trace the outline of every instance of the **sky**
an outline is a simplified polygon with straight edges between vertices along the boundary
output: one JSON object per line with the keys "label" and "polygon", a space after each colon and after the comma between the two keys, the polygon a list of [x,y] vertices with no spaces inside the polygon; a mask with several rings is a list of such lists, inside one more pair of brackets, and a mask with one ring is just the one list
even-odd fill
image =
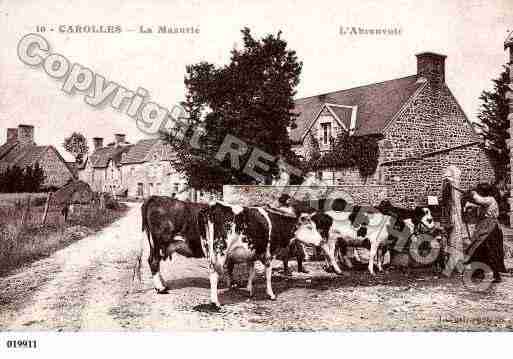
{"label": "sky", "polygon": [[[128,141],[133,142],[146,137],[126,113],[108,107],[96,108],[84,103],[84,93],[67,94],[61,90],[62,82],[47,75],[42,68],[31,67],[21,62],[17,55],[17,45],[25,34],[36,32],[36,26],[45,26],[47,32],[41,33],[50,43],[50,51],[63,55],[72,63],[76,62],[131,90],[142,87],[148,90],[151,101],[170,108],[184,99],[185,89],[183,82],[186,65],[205,61],[220,65],[228,63],[231,49],[241,44],[240,30],[247,25],[256,38],[279,31],[304,64],[296,97],[303,97],[416,74],[416,53],[430,51],[446,55],[446,81],[470,120],[476,120],[480,93],[491,86],[491,79],[497,77],[508,59],[502,45],[509,31],[513,30],[513,0],[365,1],[270,1],[266,0],[168,1],[117,0],[57,1],[0,0],[0,31],[2,42],[0,50],[0,144],[5,141],[6,129],[21,123],[35,125],[35,141],[41,145],[54,145],[69,161],[73,158],[62,149],[63,139],[74,131],[82,132],[89,139],[96,136],[104,137],[106,142],[113,141],[113,133],[126,133]],[[123,31],[114,34],[96,33],[69,33],[58,31],[63,25],[120,26]],[[399,29],[396,35],[352,35],[339,33],[342,27]],[[160,26],[198,28],[200,33],[179,34],[139,33],[140,26],[156,30]]]}

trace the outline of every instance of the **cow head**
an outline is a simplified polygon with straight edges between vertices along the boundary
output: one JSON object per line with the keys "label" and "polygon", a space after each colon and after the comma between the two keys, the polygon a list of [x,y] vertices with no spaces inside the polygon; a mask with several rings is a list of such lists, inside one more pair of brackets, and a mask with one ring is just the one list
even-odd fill
{"label": "cow head", "polygon": [[323,239],[317,228],[316,223],[312,219],[313,214],[301,213],[298,218],[298,220],[294,234],[294,238],[299,241],[306,245],[313,246],[320,246]]}
{"label": "cow head", "polygon": [[[203,248],[207,257],[214,253],[209,253],[210,250],[214,250],[217,254],[221,254],[226,250],[227,242],[231,239],[230,236],[237,235],[234,233],[235,225],[235,216],[242,211],[242,207],[229,205],[219,202],[211,203],[211,204],[201,212],[199,217],[201,230],[204,232],[204,236],[207,242],[208,243],[202,242]],[[211,244],[212,248],[207,247],[209,241]]]}
{"label": "cow head", "polygon": [[435,223],[432,216],[430,209],[427,207],[423,207],[417,206],[414,210],[414,214],[412,219],[412,223],[423,232],[428,232],[432,231],[435,227]]}

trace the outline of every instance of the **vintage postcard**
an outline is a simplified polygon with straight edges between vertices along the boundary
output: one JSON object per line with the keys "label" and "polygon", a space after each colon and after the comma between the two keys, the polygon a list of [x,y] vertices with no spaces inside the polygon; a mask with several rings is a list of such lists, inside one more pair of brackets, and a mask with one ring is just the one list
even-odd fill
{"label": "vintage postcard", "polygon": [[40,344],[30,332],[164,332],[217,331],[242,332],[511,331],[513,327],[513,226],[510,137],[513,115],[513,2],[506,0],[474,1],[254,1],[232,0],[204,1],[4,1],[0,1],[0,261],[0,328],[5,352],[37,350]]}

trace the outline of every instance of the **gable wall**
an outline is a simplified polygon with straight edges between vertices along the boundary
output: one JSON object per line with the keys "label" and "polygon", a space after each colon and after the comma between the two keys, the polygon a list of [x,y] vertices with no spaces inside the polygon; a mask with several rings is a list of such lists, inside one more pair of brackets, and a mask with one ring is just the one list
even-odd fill
{"label": "gable wall", "polygon": [[474,133],[463,112],[450,92],[447,86],[439,87],[433,87],[428,84],[394,121],[387,126],[384,132],[385,138],[381,153],[383,161],[402,159],[457,146],[479,140],[478,136]]}
{"label": "gable wall", "polygon": [[43,186],[48,187],[52,186],[55,187],[60,187],[67,183],[73,176],[71,172],[67,166],[60,158],[57,154],[54,149],[48,148],[38,161],[40,165],[43,169],[46,177]]}
{"label": "gable wall", "polygon": [[[180,191],[185,187],[186,179],[174,170],[169,161],[162,160],[162,144],[156,144],[149,152],[143,163],[125,164],[121,166],[123,182],[123,187],[128,189],[128,197],[138,197],[138,187],[141,183],[143,187],[143,197],[154,195],[163,195],[170,196],[178,191]],[[180,199],[187,199],[185,194],[177,197]]]}
{"label": "gable wall", "polygon": [[322,142],[322,135],[323,137],[322,127],[321,123],[331,122],[331,133],[333,138],[336,138],[340,132],[344,130],[342,126],[338,122],[325,107],[315,122],[307,133],[304,141],[301,146],[297,146],[293,149],[297,154],[302,156],[306,158],[309,156],[312,150],[313,146],[311,138],[312,134],[316,138],[319,143],[321,152],[329,149],[329,146],[324,146]]}

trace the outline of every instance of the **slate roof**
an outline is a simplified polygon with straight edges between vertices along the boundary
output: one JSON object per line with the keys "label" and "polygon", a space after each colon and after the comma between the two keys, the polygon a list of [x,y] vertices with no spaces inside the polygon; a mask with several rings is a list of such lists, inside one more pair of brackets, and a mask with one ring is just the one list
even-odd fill
{"label": "slate roof", "polygon": [[102,147],[97,149],[88,157],[87,161],[91,162],[93,168],[106,168],[110,160],[113,160],[117,165],[121,163],[122,153],[129,152],[133,145],[126,145],[124,146],[112,146]]}
{"label": "slate roof", "polygon": [[158,151],[160,159],[166,161],[171,161],[174,157],[174,152],[171,146],[165,144],[159,139],[144,139],[137,142],[126,154],[121,161],[122,164],[127,164],[142,163],[151,159],[147,157],[157,144],[159,146]]}
{"label": "slate roof", "polygon": [[139,163],[144,162],[147,156],[150,151],[159,141],[158,139],[145,139],[137,142],[127,153],[124,157],[121,162],[123,164]]}
{"label": "slate roof", "polygon": [[41,146],[29,145],[21,147],[16,146],[14,147],[2,157],[0,159],[0,168],[4,169],[4,168],[16,165],[21,168],[34,165],[43,155],[52,146]]}
{"label": "slate roof", "polygon": [[0,159],[4,156],[11,150],[16,146],[17,146],[18,142],[16,141],[12,141],[14,142],[7,142],[4,144],[0,146]]}
{"label": "slate roof", "polygon": [[20,144],[16,141],[3,144],[0,148],[0,170],[4,170],[9,167],[16,166],[23,168],[34,165],[36,162],[40,161],[47,151],[51,150],[55,152],[60,161],[62,161],[73,175],[75,175],[74,171],[55,148],[51,145],[45,146],[32,145],[18,146]]}
{"label": "slate roof", "polygon": [[355,129],[356,127],[355,135],[380,134],[386,125],[420,87],[425,83],[417,80],[417,75],[410,76],[372,84],[353,88],[299,99],[295,100],[295,107],[294,112],[299,115],[296,119],[296,128],[291,130],[290,135],[292,140],[299,143],[305,130],[316,120],[316,116],[325,104],[335,104],[349,106],[357,106],[356,122]]}

